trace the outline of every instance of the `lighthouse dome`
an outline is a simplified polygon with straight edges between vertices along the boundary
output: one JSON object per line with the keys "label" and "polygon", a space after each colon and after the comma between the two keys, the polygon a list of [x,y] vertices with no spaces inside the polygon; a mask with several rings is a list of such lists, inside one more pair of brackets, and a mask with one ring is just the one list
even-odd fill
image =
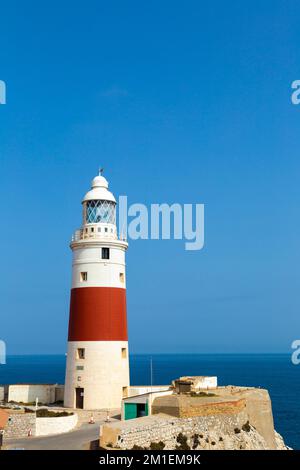
{"label": "lighthouse dome", "polygon": [[115,197],[114,196],[108,189],[108,182],[105,177],[101,176],[103,175],[98,175],[92,180],[91,189],[91,190],[87,192],[83,199],[83,203],[87,201],[95,200],[110,201],[116,203]]}
{"label": "lighthouse dome", "polygon": [[105,177],[101,176],[103,175],[97,175],[92,181],[92,188],[100,187],[108,189],[108,182]]}

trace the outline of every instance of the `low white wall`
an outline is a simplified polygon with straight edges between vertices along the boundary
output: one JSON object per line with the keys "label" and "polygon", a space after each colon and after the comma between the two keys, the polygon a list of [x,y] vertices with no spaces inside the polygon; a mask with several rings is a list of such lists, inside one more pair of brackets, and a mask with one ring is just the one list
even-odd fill
{"label": "low white wall", "polygon": [[4,386],[0,386],[0,401],[4,401],[4,393],[5,391]]}
{"label": "low white wall", "polygon": [[200,377],[196,385],[201,389],[204,389],[217,388],[217,377],[215,376],[209,376],[205,377],[202,377],[200,380]]}
{"label": "low white wall", "polygon": [[59,434],[67,432],[75,428],[78,420],[78,414],[73,415],[64,417],[44,418],[36,418],[36,436],[44,436],[54,434]]}
{"label": "low white wall", "polygon": [[[38,397],[39,403],[48,404],[54,403],[57,401],[63,401],[64,389],[64,385],[52,384],[13,384],[8,386],[8,401],[11,401],[27,403],[31,403],[36,401]],[[1,399],[1,387],[0,389],[0,401]]]}
{"label": "low white wall", "polygon": [[170,385],[161,385],[153,386],[149,385],[147,386],[141,385],[143,386],[136,385],[138,386],[130,386],[129,388],[129,392],[128,397],[139,395],[151,392],[162,391],[168,390],[170,389]]}
{"label": "low white wall", "polygon": [[11,401],[27,403],[35,402],[37,397],[40,403],[53,403],[55,400],[55,385],[33,384],[17,384],[9,386],[8,401]]}

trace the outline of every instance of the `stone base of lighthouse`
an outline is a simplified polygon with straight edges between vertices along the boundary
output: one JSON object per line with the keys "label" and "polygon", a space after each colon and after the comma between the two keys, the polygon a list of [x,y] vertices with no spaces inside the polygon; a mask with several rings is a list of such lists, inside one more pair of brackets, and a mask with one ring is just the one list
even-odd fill
{"label": "stone base of lighthouse", "polygon": [[68,356],[66,374],[67,380],[66,380],[64,400],[64,406],[72,408],[82,408],[87,410],[106,409],[116,409],[120,408],[122,399],[127,396],[129,384],[128,341],[69,341],[67,354]]}

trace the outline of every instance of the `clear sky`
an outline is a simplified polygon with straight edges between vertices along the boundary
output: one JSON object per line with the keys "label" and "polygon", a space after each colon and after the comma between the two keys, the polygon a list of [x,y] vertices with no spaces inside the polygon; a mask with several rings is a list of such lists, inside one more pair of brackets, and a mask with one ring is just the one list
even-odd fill
{"label": "clear sky", "polygon": [[127,195],[130,203],[205,203],[205,248],[197,252],[186,252],[182,241],[130,241],[127,259],[128,318],[131,352],[288,352],[292,341],[300,336],[299,181],[300,106],[291,105],[291,81],[300,78],[300,5],[298,0],[192,1],[47,1],[10,1],[1,3],[0,52],[0,78],[7,84],[7,104],[0,106],[1,228],[0,338],[7,342],[8,353],[63,353],[66,347],[71,266],[70,235],[81,223],[81,200],[99,166],[103,166],[113,193]]}

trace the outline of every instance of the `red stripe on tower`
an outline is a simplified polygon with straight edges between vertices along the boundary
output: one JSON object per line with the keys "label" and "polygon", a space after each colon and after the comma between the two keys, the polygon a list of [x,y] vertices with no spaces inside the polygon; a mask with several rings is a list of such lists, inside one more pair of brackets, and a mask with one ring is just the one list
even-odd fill
{"label": "red stripe on tower", "polygon": [[71,290],[69,330],[68,341],[127,341],[126,299],[126,290],[121,288],[99,287],[88,287],[86,288],[76,288]]}

